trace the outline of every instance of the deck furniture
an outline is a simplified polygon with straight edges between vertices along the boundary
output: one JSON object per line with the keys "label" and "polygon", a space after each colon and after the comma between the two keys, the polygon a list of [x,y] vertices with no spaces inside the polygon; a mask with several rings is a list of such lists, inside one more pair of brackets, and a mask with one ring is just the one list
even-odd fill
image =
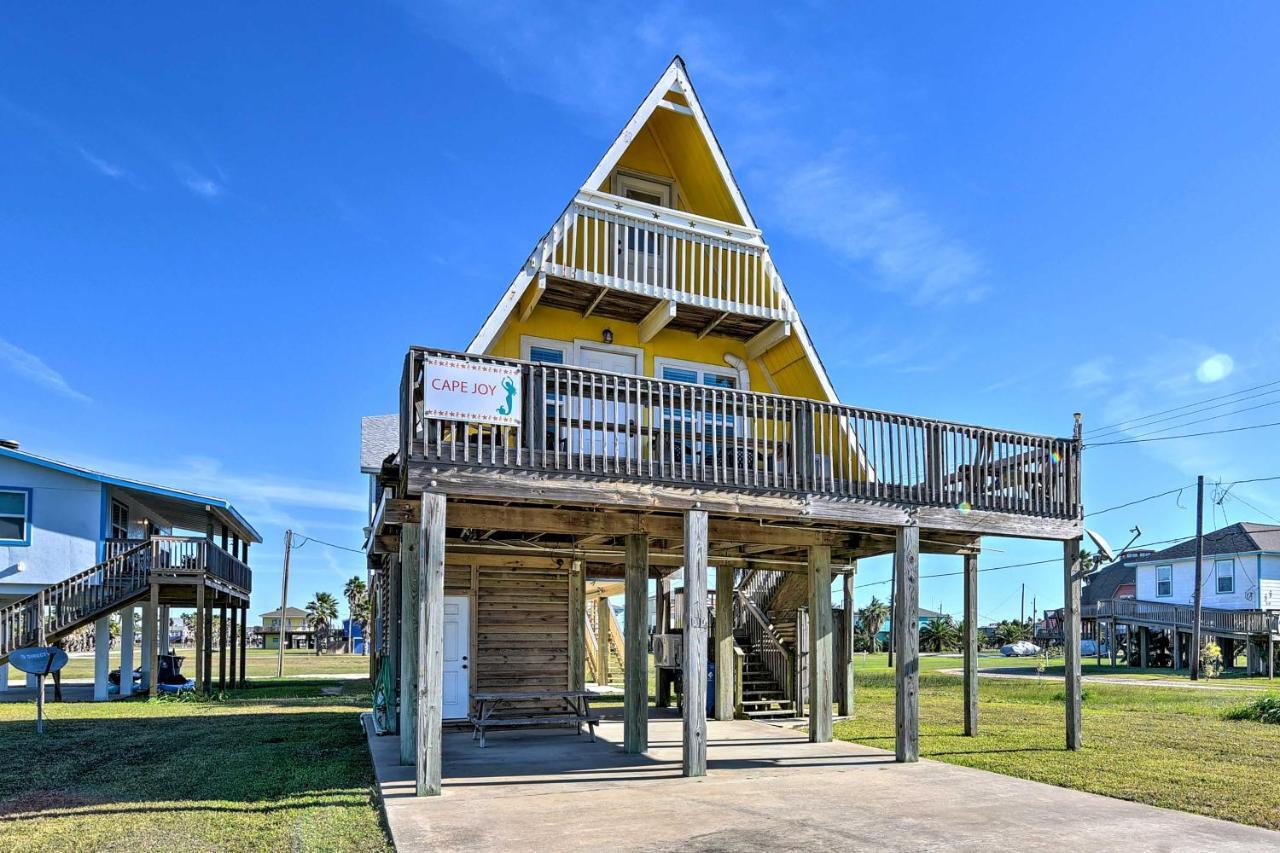
{"label": "deck furniture", "polygon": [[[583,690],[517,691],[492,691],[475,693],[471,696],[472,712],[468,719],[473,728],[473,740],[478,739],[480,748],[486,747],[485,730],[492,728],[513,728],[530,726],[573,725],[581,735],[583,723],[588,725],[591,741],[595,742],[595,728],[601,719],[592,713],[589,706],[591,692]],[[556,703],[550,708],[529,707],[530,703]]]}

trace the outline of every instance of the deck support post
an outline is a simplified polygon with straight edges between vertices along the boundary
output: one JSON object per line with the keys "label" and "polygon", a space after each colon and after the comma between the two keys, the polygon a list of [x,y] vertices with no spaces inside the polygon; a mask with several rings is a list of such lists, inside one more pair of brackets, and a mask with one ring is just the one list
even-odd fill
{"label": "deck support post", "polygon": [[1175,627],[1171,630],[1172,652],[1172,668],[1175,672],[1181,668],[1182,640],[1182,632]]}
{"label": "deck support post", "polygon": [[1275,655],[1274,639],[1269,633],[1265,641],[1266,645],[1267,661],[1267,675],[1268,679],[1274,679],[1275,669],[1274,665]]}
{"label": "deck support post", "polygon": [[234,689],[236,685],[238,642],[237,636],[239,607],[232,606],[228,609],[229,627],[227,632],[228,656],[228,683]]}
{"label": "deck support post", "polygon": [[161,654],[169,654],[171,649],[170,640],[171,620],[170,605],[161,605],[159,611],[159,650]]}
{"label": "deck support post", "polygon": [[390,731],[398,735],[400,731],[400,718],[399,711],[402,695],[402,688],[400,683],[402,651],[401,645],[402,629],[401,625],[402,609],[401,604],[402,568],[398,553],[390,556],[389,560],[387,592],[388,600],[386,611],[388,615],[385,628],[386,646],[392,691],[388,708],[388,723]]}
{"label": "deck support post", "polygon": [[649,543],[646,534],[627,534],[625,542],[625,608],[624,701],[624,751],[629,754],[639,754],[647,751],[648,683],[648,611],[648,588]]}
{"label": "deck support post", "polygon": [[706,719],[707,641],[708,518],[706,510],[692,509],[684,513],[684,581],[683,692],[683,731],[682,774],[687,777],[698,777],[706,775],[707,726]]}
{"label": "deck support post", "polygon": [[597,656],[596,665],[597,685],[607,687],[610,683],[610,634],[609,630],[610,618],[610,607],[606,596],[602,595],[596,599],[596,652]]}
{"label": "deck support post", "polygon": [[136,608],[131,605],[120,610],[121,622],[119,639],[120,645],[120,682],[119,695],[124,698],[133,694],[134,649],[133,642],[133,636],[135,632],[135,621]]}
{"label": "deck support post", "polygon": [[723,721],[734,719],[734,666],[733,603],[734,591],[733,587],[734,569],[729,566],[716,566],[715,630],[715,719]]}
{"label": "deck support post", "polygon": [[95,701],[105,701],[109,699],[108,686],[110,639],[110,615],[99,618],[95,623],[94,670],[94,684],[93,697]]}
{"label": "deck support post", "polygon": [[418,620],[420,565],[422,558],[419,548],[420,524],[402,524],[400,547],[400,583],[399,726],[400,765],[415,765],[417,752],[418,652],[421,626]]}
{"label": "deck support post", "polygon": [[[1095,617],[1093,621],[1094,629],[1093,628],[1095,651],[1095,665],[1101,668],[1102,658],[1102,647],[1104,624],[1102,619]],[[1175,652],[1174,661],[1174,668],[1177,669],[1177,657]],[[1174,633],[1175,639],[1175,648],[1177,632],[1176,629]]]}
{"label": "deck support post", "polygon": [[1139,629],[1139,652],[1140,666],[1144,671],[1149,667],[1150,661],[1150,636],[1151,632],[1150,628],[1144,626]]}
{"label": "deck support post", "polygon": [[204,626],[204,644],[203,648],[204,666],[204,681],[203,690],[206,695],[212,692],[213,678],[212,674],[213,660],[213,609],[212,604],[206,600]]}
{"label": "deck support post", "polygon": [[[239,665],[238,678],[238,686],[242,688],[246,686],[246,670],[248,638],[248,629],[247,625],[248,611],[247,604],[240,608],[241,617],[239,622],[241,623]],[[247,544],[243,547],[247,548]]]}
{"label": "deck support post", "polygon": [[155,684],[158,674],[157,637],[158,617],[158,584],[152,583],[149,590],[150,594],[143,606],[141,662],[142,676],[139,689],[151,696],[155,695]]}
{"label": "deck support post", "polygon": [[418,686],[420,693],[417,704],[418,751],[417,774],[417,796],[433,796],[441,794],[442,780],[442,719],[443,703],[445,532],[446,499],[443,493],[424,493],[422,497],[422,520],[419,539],[419,601]]}
{"label": "deck support post", "polygon": [[815,743],[826,743],[832,741],[833,671],[833,653],[830,545],[809,545],[807,563],[809,594],[809,643],[809,741]]}
{"label": "deck support post", "polygon": [[843,717],[853,716],[855,704],[854,682],[855,626],[856,621],[854,589],[857,570],[856,561],[850,563],[849,568],[843,577],[842,606],[843,618],[838,628],[843,634],[843,658],[837,662],[843,673],[842,688],[837,697],[837,713]]}
{"label": "deck support post", "polygon": [[1066,747],[1070,750],[1078,750],[1082,747],[1081,677],[1080,645],[1081,641],[1080,607],[1082,566],[1080,540],[1075,538],[1064,541],[1064,603],[1063,620],[1065,687]]}
{"label": "deck support post", "polygon": [[919,661],[919,525],[913,513],[906,525],[897,529],[894,571],[894,612],[891,618],[891,631],[897,654],[895,705],[895,757],[898,762],[917,762],[919,755],[919,721],[918,717]]}
{"label": "deck support post", "polygon": [[964,665],[964,736],[977,736],[978,729],[978,553],[966,553],[963,557],[963,619],[964,627],[962,641]]}
{"label": "deck support post", "polygon": [[[672,582],[666,579],[658,581],[656,633],[670,634],[672,626],[671,611],[671,594]],[[656,683],[657,695],[655,701],[655,706],[661,708],[670,708],[672,681],[671,672],[666,668],[657,668]]]}
{"label": "deck support post", "polygon": [[227,648],[229,636],[228,625],[228,615],[226,606],[220,606],[219,611],[218,640],[219,645],[218,666],[218,683],[220,692],[225,691],[226,687],[227,665]]}
{"label": "deck support post", "polygon": [[194,623],[194,643],[193,656],[195,660],[195,689],[197,693],[205,693],[205,680],[204,676],[205,664],[204,650],[205,632],[205,584],[201,581],[196,584],[196,605]]}
{"label": "deck support post", "polygon": [[581,691],[585,689],[585,621],[586,617],[585,604],[585,561],[580,559],[572,560],[569,581],[570,610],[569,619],[569,662],[570,668],[569,689]]}
{"label": "deck support post", "polygon": [[1114,617],[1109,620],[1109,628],[1108,647],[1110,664],[1113,668],[1116,667],[1118,659],[1118,641],[1117,624]]}

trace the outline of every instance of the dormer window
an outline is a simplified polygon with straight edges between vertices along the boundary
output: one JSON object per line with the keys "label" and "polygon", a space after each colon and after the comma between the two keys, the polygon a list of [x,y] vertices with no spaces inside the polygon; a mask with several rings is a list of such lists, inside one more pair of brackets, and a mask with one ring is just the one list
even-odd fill
{"label": "dormer window", "polygon": [[670,182],[653,176],[645,176],[619,171],[614,174],[614,194],[632,200],[652,205],[668,208],[672,208],[672,186]]}

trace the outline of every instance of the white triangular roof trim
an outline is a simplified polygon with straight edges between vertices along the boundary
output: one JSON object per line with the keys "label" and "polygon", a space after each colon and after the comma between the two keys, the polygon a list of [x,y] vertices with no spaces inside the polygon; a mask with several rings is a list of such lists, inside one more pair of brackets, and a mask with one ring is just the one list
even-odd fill
{"label": "white triangular roof trim", "polygon": [[[751,228],[758,228],[701,105],[681,58],[676,56],[652,88],[579,189],[593,191],[603,183],[615,167],[628,147],[664,98],[666,93],[673,90],[685,97],[697,125],[705,137],[717,167],[744,224]],[[467,353],[484,353],[497,337],[510,318],[527,286],[537,273],[536,266],[526,261],[506,292],[467,347]],[[830,402],[838,402],[838,397],[797,311],[792,323],[792,330],[813,366],[821,387]],[[787,304],[795,305],[780,274],[776,281]]]}

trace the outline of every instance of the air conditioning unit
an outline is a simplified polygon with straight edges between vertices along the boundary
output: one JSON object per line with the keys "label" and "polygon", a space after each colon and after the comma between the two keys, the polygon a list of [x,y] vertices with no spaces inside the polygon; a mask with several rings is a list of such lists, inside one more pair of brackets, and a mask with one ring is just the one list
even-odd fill
{"label": "air conditioning unit", "polygon": [[682,666],[682,646],[683,636],[679,634],[654,634],[653,639],[653,647],[654,663],[656,667],[676,668]]}

